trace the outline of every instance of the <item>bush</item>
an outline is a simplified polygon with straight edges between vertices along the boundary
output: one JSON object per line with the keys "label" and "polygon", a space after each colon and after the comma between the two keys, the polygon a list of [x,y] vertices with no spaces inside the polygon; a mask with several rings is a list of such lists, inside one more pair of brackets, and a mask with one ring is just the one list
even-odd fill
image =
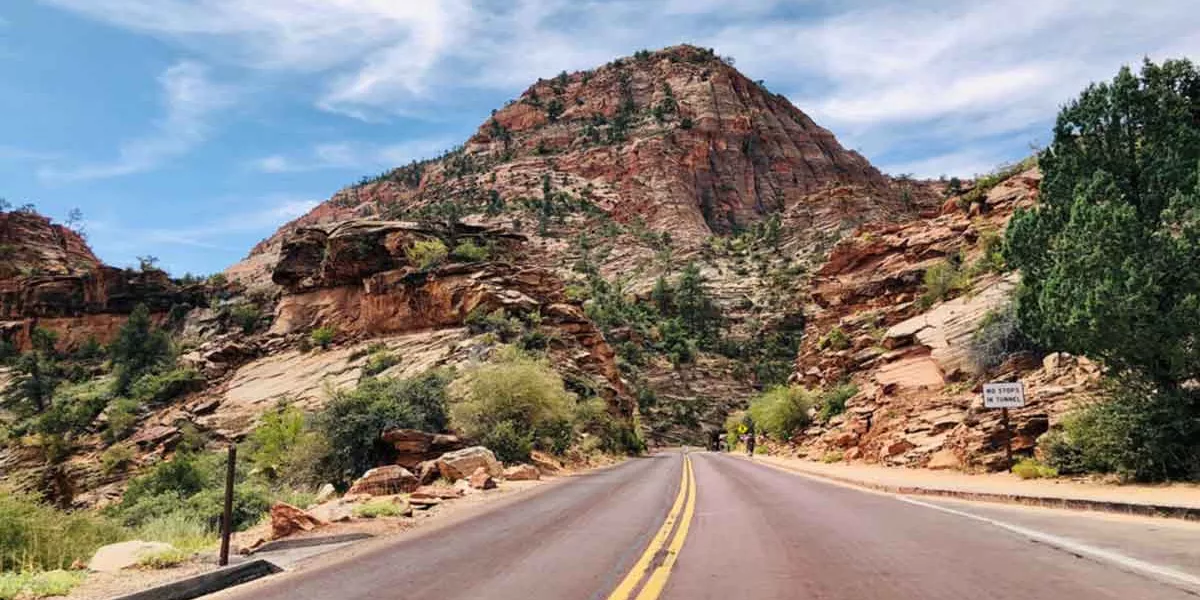
{"label": "bush", "polygon": [[817,341],[817,348],[823,350],[827,348],[831,350],[844,350],[850,347],[850,338],[841,327],[834,327]]}
{"label": "bush", "polygon": [[390,517],[395,517],[404,516],[404,512],[401,505],[389,499],[382,499],[378,500],[373,500],[354,507],[353,513],[356,517],[365,518]]}
{"label": "bush", "polygon": [[818,417],[821,421],[826,422],[834,416],[844,412],[847,401],[859,391],[857,385],[850,383],[844,383],[823,392],[820,397],[820,407],[818,413]]}
{"label": "bush", "polygon": [[1039,461],[1027,458],[1021,460],[1011,467],[1011,472],[1021,479],[1053,478],[1058,476],[1058,471],[1053,467],[1044,464]]}
{"label": "bush", "polygon": [[149,405],[164,404],[180,396],[204,388],[205,378],[192,368],[178,368],[163,372],[147,373],[136,380],[129,388],[130,397],[139,403]]}
{"label": "bush", "polygon": [[137,425],[140,414],[140,406],[137,401],[126,398],[117,398],[108,408],[106,413],[107,419],[107,426],[102,435],[106,442],[111,443],[124,439],[132,433]]}
{"label": "bush", "polygon": [[263,474],[270,479],[274,479],[282,472],[293,449],[299,445],[301,437],[305,435],[305,415],[301,410],[293,406],[289,406],[264,414],[260,423],[249,436],[246,443],[247,449],[247,460],[254,466],[255,470]]}
{"label": "bush", "polygon": [[645,444],[634,427],[623,422],[612,415],[606,402],[597,396],[576,403],[574,414],[575,427],[582,433],[589,435],[598,440],[599,449],[605,452],[615,454],[639,454],[645,450]]}
{"label": "bush", "polygon": [[809,411],[816,401],[815,394],[803,388],[796,386],[785,387],[779,386],[769,390],[753,400],[750,405],[749,412],[755,426],[761,431],[772,438],[781,442],[790,440],[796,431],[807,425],[810,421]]}
{"label": "bush", "polygon": [[361,377],[373,377],[393,366],[401,362],[400,357],[395,354],[385,350],[372,353],[361,369]]}
{"label": "bush", "polygon": [[487,313],[481,305],[470,311],[464,323],[472,333],[477,334],[488,332],[496,333],[503,341],[510,341],[523,330],[523,324],[519,319],[509,316],[502,307]]}
{"label": "bush", "polygon": [[453,250],[452,255],[456,258],[469,262],[480,262],[489,259],[489,253],[486,247],[477,246],[469,239],[458,244]]}
{"label": "bush", "polygon": [[981,320],[968,345],[967,356],[970,362],[979,373],[985,373],[1000,366],[1010,357],[1019,353],[1037,350],[1037,345],[1022,332],[1015,304],[1011,303],[1005,306],[989,312]]}
{"label": "bush", "polygon": [[452,375],[449,371],[435,370],[410,379],[370,378],[363,380],[356,389],[336,391],[324,410],[314,417],[316,430],[328,443],[328,454],[320,460],[319,472],[332,482],[347,483],[368,469],[389,462],[395,450],[380,440],[381,433],[391,428],[408,428],[437,432],[446,428],[446,388]]}
{"label": "bush", "polygon": [[336,329],[329,326],[324,326],[313,329],[309,335],[309,342],[325,351],[333,341],[336,335]]}
{"label": "bush", "polygon": [[1200,390],[1179,388],[1163,389],[1139,380],[1128,378],[1109,382],[1109,400],[1080,409],[1065,418],[1058,429],[1050,431],[1038,440],[1048,464],[1063,474],[1094,472],[1114,473],[1126,479],[1142,481],[1200,478],[1200,424],[1193,415],[1200,414]]}
{"label": "bush", "polygon": [[[159,463],[131,481],[121,502],[105,510],[131,527],[141,527],[156,519],[165,517],[194,519],[214,530],[218,527],[223,510],[223,495],[225,475],[225,456],[222,452],[201,454],[179,454],[172,460]],[[242,462],[234,492],[233,522],[235,529],[243,529],[259,521],[269,507],[269,495],[263,487],[246,482],[246,470]]]}
{"label": "bush", "polygon": [[966,289],[970,286],[970,274],[965,270],[961,268],[961,260],[957,256],[947,259],[928,268],[923,275],[923,294],[918,300],[918,305],[925,308],[929,307],[939,301],[945,300],[953,294]]}
{"label": "bush", "polygon": [[506,463],[517,463],[527,461],[533,448],[533,432],[522,432],[518,430],[518,426],[511,421],[506,420],[495,425],[482,436],[480,443],[495,453],[499,460]]}
{"label": "bush", "polygon": [[843,461],[844,457],[843,452],[839,451],[832,451],[825,454],[822,458],[822,462],[828,464],[835,463]]}
{"label": "bush", "polygon": [[244,334],[249,334],[255,332],[261,326],[263,319],[263,314],[260,308],[256,304],[250,303],[242,303],[233,307],[230,311],[230,317],[234,324],[238,326]]}
{"label": "bush", "polygon": [[117,375],[114,391],[119,395],[127,392],[130,385],[142,375],[162,365],[173,361],[169,339],[166,332],[153,326],[148,309],[142,304],[138,304],[135,308],[111,345],[112,362]]}
{"label": "bush", "polygon": [[127,538],[127,532],[117,524],[94,513],[83,511],[64,513],[42,503],[32,494],[10,490],[0,490],[0,571],[13,570],[31,571],[67,568],[76,560],[88,561],[98,547]]}
{"label": "bush", "polygon": [[445,244],[439,239],[431,239],[429,240],[417,241],[406,250],[406,254],[410,261],[421,270],[428,270],[437,266],[445,260],[448,254],[448,250]]}
{"label": "bush", "polygon": [[106,475],[110,475],[117,472],[125,470],[133,461],[136,457],[136,452],[130,446],[124,445],[113,445],[102,453],[100,458],[101,466],[101,472]]}
{"label": "bush", "polygon": [[477,366],[464,374],[465,394],[451,405],[451,418],[456,428],[470,438],[483,439],[494,429],[507,421],[520,437],[533,436],[535,446],[543,450],[561,452],[564,426],[569,435],[575,401],[574,396],[565,390],[561,377],[543,361],[532,358],[512,348],[505,348],[493,363]]}

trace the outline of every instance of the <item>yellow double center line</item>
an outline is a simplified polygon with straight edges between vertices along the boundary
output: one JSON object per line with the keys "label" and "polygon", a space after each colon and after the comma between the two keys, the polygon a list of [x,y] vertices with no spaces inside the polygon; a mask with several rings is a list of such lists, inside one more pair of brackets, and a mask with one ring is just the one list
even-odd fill
{"label": "yellow double center line", "polygon": [[695,481],[690,458],[685,453],[679,493],[666,519],[644,552],[627,575],[607,600],[628,600],[645,580],[634,600],[655,600],[661,595],[686,538],[695,509],[696,498]]}

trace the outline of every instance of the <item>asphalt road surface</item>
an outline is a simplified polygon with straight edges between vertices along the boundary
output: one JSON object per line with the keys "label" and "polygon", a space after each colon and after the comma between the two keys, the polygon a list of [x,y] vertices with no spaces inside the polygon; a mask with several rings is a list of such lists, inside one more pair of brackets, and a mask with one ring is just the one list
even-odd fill
{"label": "asphalt road surface", "polygon": [[[1138,556],[1166,556],[1159,545],[1179,544],[1181,557],[1200,545],[1200,527],[1174,531],[1159,544],[1155,527],[1063,511],[1024,516],[986,508],[977,517],[969,505],[916,502],[810,479],[737,457],[703,452],[669,452],[635,460],[534,491],[531,497],[427,533],[408,536],[351,557],[230,590],[222,598],[287,599],[408,599],[618,600],[766,599],[881,600],[901,599],[1144,600],[1195,598],[1197,578],[1174,565],[1138,560]],[[1093,555],[1088,537],[1115,543]],[[1053,529],[1060,524],[1071,536],[1059,536]]]}

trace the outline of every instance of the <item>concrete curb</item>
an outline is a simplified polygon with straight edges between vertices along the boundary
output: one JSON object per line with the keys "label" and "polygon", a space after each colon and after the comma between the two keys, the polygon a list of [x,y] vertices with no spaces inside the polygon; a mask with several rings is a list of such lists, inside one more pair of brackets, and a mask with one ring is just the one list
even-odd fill
{"label": "concrete curb", "polygon": [[363,540],[373,538],[373,534],[362,532],[313,537],[277,540],[268,542],[247,553],[251,555],[268,552],[343,543]]}
{"label": "concrete curb", "polygon": [[759,461],[760,463],[804,475],[867,489],[901,495],[941,497],[975,501],[1012,504],[1074,510],[1086,510],[1131,515],[1170,518],[1192,521],[1200,521],[1200,507],[1160,505],[1115,501],[983,492],[913,486],[901,486],[863,481],[858,479],[814,472],[774,462]]}
{"label": "concrete curb", "polygon": [[259,559],[229,566],[213,571],[175,581],[131,594],[116,597],[111,600],[189,600],[283,571],[279,567],[268,561]]}

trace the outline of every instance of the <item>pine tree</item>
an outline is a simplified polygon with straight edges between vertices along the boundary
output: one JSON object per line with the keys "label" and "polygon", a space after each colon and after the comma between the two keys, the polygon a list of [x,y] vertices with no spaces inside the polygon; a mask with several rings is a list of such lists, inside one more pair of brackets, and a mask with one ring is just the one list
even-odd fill
{"label": "pine tree", "polygon": [[131,384],[140,376],[171,360],[171,351],[169,338],[165,332],[154,327],[147,307],[142,303],[134,308],[127,321],[121,328],[116,339],[110,346],[113,364],[117,375],[115,391],[119,394],[127,392]]}

